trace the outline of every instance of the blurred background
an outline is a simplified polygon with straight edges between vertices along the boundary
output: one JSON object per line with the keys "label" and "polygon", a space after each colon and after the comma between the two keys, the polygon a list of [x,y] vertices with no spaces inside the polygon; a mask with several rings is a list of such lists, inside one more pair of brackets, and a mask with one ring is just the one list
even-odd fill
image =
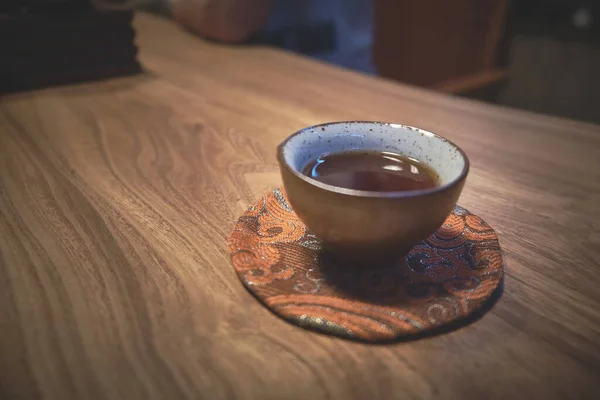
{"label": "blurred background", "polygon": [[430,87],[452,94],[477,98],[494,103],[577,119],[600,122],[600,2],[593,0],[457,0],[450,1],[422,0],[417,2],[386,0],[375,0],[374,43],[374,58],[379,74],[402,81]]}
{"label": "blurred background", "polygon": [[[0,0],[0,43],[4,55],[0,61],[0,89],[15,90],[79,80],[104,78],[108,76],[141,71],[135,60],[134,31],[123,26],[132,26],[131,9],[144,9],[173,19],[200,36],[237,45],[269,45],[293,51],[347,68],[446,93],[543,113],[600,123],[600,1],[590,0],[249,0]],[[257,8],[266,7],[265,17],[257,16],[250,31],[231,31],[240,35],[220,36],[201,24],[237,25],[245,23],[239,14],[230,20],[218,20],[212,17],[193,19],[200,3],[231,4],[237,2],[244,3],[248,15],[260,14]],[[43,77],[39,71],[41,64],[46,66]],[[175,4],[183,8],[178,13]]]}

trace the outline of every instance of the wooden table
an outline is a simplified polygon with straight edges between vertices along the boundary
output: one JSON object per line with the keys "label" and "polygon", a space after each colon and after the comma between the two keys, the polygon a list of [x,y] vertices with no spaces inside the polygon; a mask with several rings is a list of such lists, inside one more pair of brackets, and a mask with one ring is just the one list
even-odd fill
{"label": "wooden table", "polygon": [[[193,37],[166,20],[141,14],[137,19],[142,61],[148,71],[142,76],[7,96],[0,99],[0,397],[59,399],[281,399],[304,398],[375,399],[383,398],[504,399],[598,398],[600,383],[600,127],[480,104],[345,71],[273,49],[218,46]],[[457,331],[416,341],[377,346],[361,344],[305,331],[275,317],[243,288],[230,264],[225,242],[237,217],[262,192],[281,183],[273,151],[278,142],[296,130],[309,124],[346,119],[392,120],[420,126],[448,137],[460,144],[471,157],[472,171],[459,203],[483,217],[497,230],[505,253],[506,273],[504,294],[492,310],[480,320]]]}

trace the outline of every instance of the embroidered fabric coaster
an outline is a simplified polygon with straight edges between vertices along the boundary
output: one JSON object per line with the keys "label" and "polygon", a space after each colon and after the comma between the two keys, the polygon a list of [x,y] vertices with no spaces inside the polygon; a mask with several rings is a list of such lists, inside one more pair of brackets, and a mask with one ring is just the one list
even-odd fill
{"label": "embroidered fabric coaster", "polygon": [[239,218],[229,239],[229,247],[234,268],[247,289],[274,313],[295,324],[330,334],[369,342],[386,341],[438,329],[466,318],[482,308],[500,286],[503,275],[503,263],[498,239],[493,229],[477,216],[457,206],[437,232],[415,247],[394,266],[382,268],[375,265],[367,265],[362,268],[350,268],[328,259],[321,249],[321,242],[309,232],[290,207],[283,190],[276,189],[265,195]]}

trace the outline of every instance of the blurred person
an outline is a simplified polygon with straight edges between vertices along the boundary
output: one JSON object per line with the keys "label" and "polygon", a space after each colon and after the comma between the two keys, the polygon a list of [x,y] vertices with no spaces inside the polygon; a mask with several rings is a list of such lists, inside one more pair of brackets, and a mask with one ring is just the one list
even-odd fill
{"label": "blurred person", "polygon": [[342,66],[369,73],[375,72],[371,60],[372,28],[372,0],[149,0],[161,2],[168,7],[173,18],[186,28],[205,38],[232,44],[244,43],[265,44],[287,49]]}

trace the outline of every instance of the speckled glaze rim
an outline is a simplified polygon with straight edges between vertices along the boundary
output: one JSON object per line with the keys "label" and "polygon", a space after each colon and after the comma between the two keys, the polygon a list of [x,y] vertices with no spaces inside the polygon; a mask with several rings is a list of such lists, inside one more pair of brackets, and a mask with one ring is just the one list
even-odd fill
{"label": "speckled glaze rim", "polygon": [[[330,122],[309,126],[297,131],[293,134],[287,137],[277,148],[277,158],[280,165],[284,167],[295,176],[309,184],[324,190],[340,194],[357,197],[374,198],[405,198],[428,195],[445,191],[462,181],[468,173],[470,168],[470,162],[465,152],[457,145],[448,139],[432,132],[408,125],[396,123],[375,121],[356,120],[354,121],[342,121]],[[387,126],[393,128],[401,128],[415,131],[444,142],[455,148],[464,160],[464,167],[458,176],[442,185],[433,188],[409,191],[381,192],[349,189],[335,186],[324,183],[305,175],[291,167],[286,161],[283,152],[287,144],[292,138],[312,129],[337,125],[351,125],[353,124],[361,124],[383,126]]]}

